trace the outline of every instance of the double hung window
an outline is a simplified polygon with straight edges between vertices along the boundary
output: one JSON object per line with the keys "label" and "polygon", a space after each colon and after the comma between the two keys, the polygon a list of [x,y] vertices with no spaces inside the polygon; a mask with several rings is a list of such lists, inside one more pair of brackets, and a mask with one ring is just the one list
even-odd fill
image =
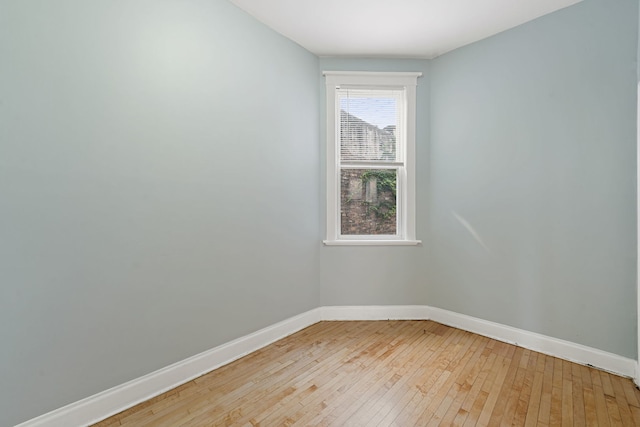
{"label": "double hung window", "polygon": [[415,235],[415,122],[416,82],[421,73],[325,72],[327,91],[327,237],[325,245],[374,244],[398,245],[418,244]]}

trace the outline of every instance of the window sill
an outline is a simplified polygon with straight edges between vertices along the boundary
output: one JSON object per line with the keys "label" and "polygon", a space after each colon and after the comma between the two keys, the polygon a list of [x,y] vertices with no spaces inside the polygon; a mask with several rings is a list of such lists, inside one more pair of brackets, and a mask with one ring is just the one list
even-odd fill
{"label": "window sill", "polygon": [[323,242],[325,246],[415,246],[421,244],[421,240],[324,240]]}

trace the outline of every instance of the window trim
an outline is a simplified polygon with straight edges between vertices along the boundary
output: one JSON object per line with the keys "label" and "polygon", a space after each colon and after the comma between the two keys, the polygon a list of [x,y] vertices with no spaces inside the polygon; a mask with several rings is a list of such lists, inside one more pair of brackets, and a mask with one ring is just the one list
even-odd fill
{"label": "window trim", "polygon": [[[392,246],[417,245],[422,242],[416,239],[416,198],[415,175],[416,99],[417,78],[422,76],[422,72],[369,72],[347,71],[323,71],[326,85],[326,110],[327,170],[326,183],[326,238],[323,242],[327,246],[370,245],[376,246],[383,245]],[[336,88],[344,86],[376,89],[403,88],[405,92],[406,104],[406,141],[404,149],[404,176],[403,194],[400,201],[397,234],[393,236],[377,235],[350,236],[346,239],[340,235],[340,214],[339,209],[340,186],[339,173],[340,169],[336,119]]]}

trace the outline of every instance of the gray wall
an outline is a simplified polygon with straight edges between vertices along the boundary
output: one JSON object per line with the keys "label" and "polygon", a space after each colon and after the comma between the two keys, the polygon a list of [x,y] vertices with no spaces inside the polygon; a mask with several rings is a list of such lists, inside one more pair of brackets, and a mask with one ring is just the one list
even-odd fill
{"label": "gray wall", "polygon": [[587,0],[576,5],[443,56],[431,62],[431,152],[429,167],[431,210],[419,213],[428,219],[430,249],[428,283],[428,304],[636,358],[636,195],[636,71],[638,2],[634,0],[615,1]]}
{"label": "gray wall", "polygon": [[318,58],[245,15],[225,0],[155,1],[1,0],[0,11],[0,426],[12,425],[119,384],[319,305],[319,243],[321,237],[319,195]]}
{"label": "gray wall", "polygon": [[[321,306],[340,305],[396,305],[425,304],[426,246],[384,247],[366,247],[329,246],[321,248]],[[428,208],[426,185],[428,171],[429,145],[429,61],[425,60],[392,59],[340,58],[320,58],[319,75],[323,71],[418,71],[423,73],[423,77],[418,78],[417,95],[416,163],[417,185],[417,212],[425,212]],[[324,222],[326,209],[325,205],[326,135],[325,128],[321,127],[322,183],[322,217]],[[321,124],[326,124],[326,100],[324,77],[320,83],[321,98],[320,103]],[[425,239],[426,221],[418,214],[417,226],[417,239]],[[323,224],[323,231],[327,227]]]}

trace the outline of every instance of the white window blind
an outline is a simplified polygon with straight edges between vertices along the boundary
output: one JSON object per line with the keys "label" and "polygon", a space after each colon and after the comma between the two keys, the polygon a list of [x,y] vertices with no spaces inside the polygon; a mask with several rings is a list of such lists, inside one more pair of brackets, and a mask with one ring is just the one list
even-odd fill
{"label": "white window blind", "polygon": [[397,162],[402,161],[402,151],[404,111],[404,89],[361,89],[341,88],[336,91],[337,100],[339,104],[340,113],[338,130],[340,134],[340,163],[371,162]]}

